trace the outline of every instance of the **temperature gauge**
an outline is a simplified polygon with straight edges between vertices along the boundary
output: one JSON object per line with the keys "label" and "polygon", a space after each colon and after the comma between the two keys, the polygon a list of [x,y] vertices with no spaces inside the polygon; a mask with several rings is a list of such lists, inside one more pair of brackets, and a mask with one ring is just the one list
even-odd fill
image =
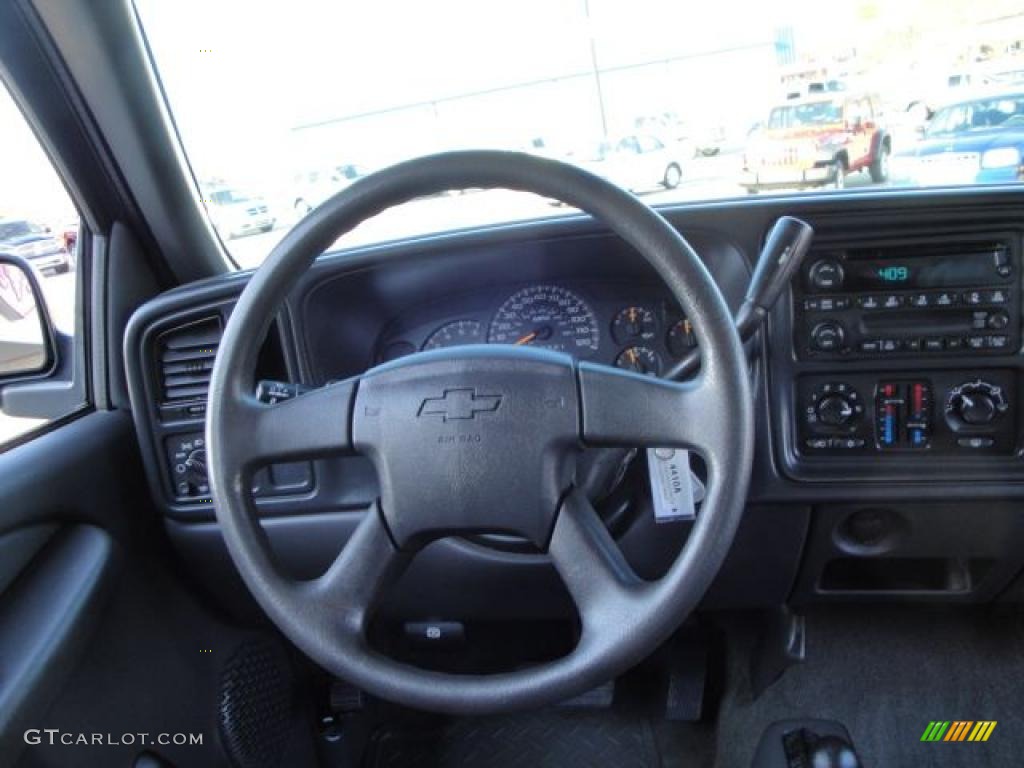
{"label": "temperature gauge", "polygon": [[631,346],[622,351],[614,361],[617,367],[643,374],[658,375],[661,370],[661,360],[657,352],[647,346]]}
{"label": "temperature gauge", "polygon": [[649,309],[638,306],[631,306],[620,311],[615,317],[612,324],[612,336],[618,344],[625,344],[638,340],[650,340],[654,338],[657,328],[657,323],[654,313]]}

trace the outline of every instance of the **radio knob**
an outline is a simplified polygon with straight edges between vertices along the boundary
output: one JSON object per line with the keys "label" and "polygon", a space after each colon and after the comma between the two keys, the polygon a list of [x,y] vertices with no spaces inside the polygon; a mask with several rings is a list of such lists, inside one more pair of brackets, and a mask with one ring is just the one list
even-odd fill
{"label": "radio knob", "polygon": [[997,311],[989,315],[986,322],[988,328],[995,330],[1002,330],[1007,328],[1010,322],[1009,315],[1003,311]]}
{"label": "radio knob", "polygon": [[822,424],[833,427],[839,427],[847,425],[854,416],[854,409],[852,404],[847,398],[840,395],[827,395],[819,401],[816,408],[818,419]]}
{"label": "radio knob", "polygon": [[812,347],[818,351],[827,352],[838,351],[843,345],[845,334],[843,328],[839,323],[829,320],[818,323],[812,330],[810,338]]}
{"label": "radio knob", "polygon": [[813,287],[819,290],[834,290],[840,288],[844,279],[844,272],[840,263],[832,259],[821,259],[812,265],[809,272],[810,281]]}

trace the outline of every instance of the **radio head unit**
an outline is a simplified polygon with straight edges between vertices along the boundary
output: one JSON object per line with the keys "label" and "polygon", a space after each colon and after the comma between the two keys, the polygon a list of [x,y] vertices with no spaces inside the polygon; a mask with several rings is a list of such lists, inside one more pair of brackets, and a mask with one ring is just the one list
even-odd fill
{"label": "radio head unit", "polygon": [[838,360],[883,357],[1004,354],[1020,347],[1020,256],[1016,238],[1009,234],[931,243],[893,244],[820,249],[809,254],[794,291],[794,346],[799,359]]}

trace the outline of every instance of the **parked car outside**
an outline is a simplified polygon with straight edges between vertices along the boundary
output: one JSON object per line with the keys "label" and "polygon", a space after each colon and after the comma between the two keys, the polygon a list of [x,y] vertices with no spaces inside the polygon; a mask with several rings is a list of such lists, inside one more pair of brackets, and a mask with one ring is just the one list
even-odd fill
{"label": "parked car outside", "polygon": [[292,205],[295,213],[300,217],[306,215],[321,203],[368,172],[365,168],[357,164],[347,163],[330,167],[315,169],[296,174],[293,180],[294,187]]}
{"label": "parked car outside", "polygon": [[923,185],[971,184],[1016,182],[1024,179],[1024,90],[958,102],[939,109],[928,123],[923,137],[909,152],[905,162],[905,174],[914,184]]}
{"label": "parked car outside", "polygon": [[0,218],[0,253],[6,253],[18,256],[26,260],[41,274],[49,275],[69,272],[72,266],[71,257],[61,238],[54,235],[48,228],[24,218]]}
{"label": "parked car outside", "polygon": [[228,239],[260,232],[267,232],[274,228],[275,218],[271,213],[267,204],[262,197],[250,195],[238,189],[224,186],[210,188],[205,192],[204,197],[211,220],[222,238]]}
{"label": "parked car outside", "polygon": [[590,156],[579,163],[588,170],[632,191],[646,191],[660,186],[669,189],[677,188],[683,177],[683,162],[675,145],[669,144],[650,134],[627,135],[615,141],[602,142]]}
{"label": "parked car outside", "polygon": [[881,124],[880,110],[873,96],[846,91],[826,91],[797,96],[773,108],[765,124],[751,135],[744,157],[744,166],[741,183],[751,194],[770,189],[823,187],[844,188],[847,174],[864,170],[869,172],[873,181],[880,183],[888,180],[892,141],[888,132]]}

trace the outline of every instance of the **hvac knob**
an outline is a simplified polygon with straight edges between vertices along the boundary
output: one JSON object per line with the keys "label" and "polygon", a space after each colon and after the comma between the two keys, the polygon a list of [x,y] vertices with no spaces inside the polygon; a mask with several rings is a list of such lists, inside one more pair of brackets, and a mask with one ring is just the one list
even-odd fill
{"label": "hvac knob", "polygon": [[947,399],[946,408],[947,419],[954,428],[986,426],[991,423],[1003,412],[1007,410],[1008,405],[1001,387],[986,381],[979,379],[972,382],[967,382],[952,389]]}
{"label": "hvac knob", "polygon": [[204,449],[197,449],[192,451],[186,459],[184,464],[186,471],[185,477],[190,484],[197,487],[207,485],[206,453]]}
{"label": "hvac knob", "polygon": [[828,395],[821,399],[816,409],[819,422],[827,426],[836,427],[844,426],[850,422],[854,415],[854,406],[845,396],[837,395]]}
{"label": "hvac knob", "polygon": [[995,418],[996,412],[996,405],[989,395],[978,392],[962,393],[957,399],[954,405],[955,413],[965,424],[978,425],[990,423]]}

